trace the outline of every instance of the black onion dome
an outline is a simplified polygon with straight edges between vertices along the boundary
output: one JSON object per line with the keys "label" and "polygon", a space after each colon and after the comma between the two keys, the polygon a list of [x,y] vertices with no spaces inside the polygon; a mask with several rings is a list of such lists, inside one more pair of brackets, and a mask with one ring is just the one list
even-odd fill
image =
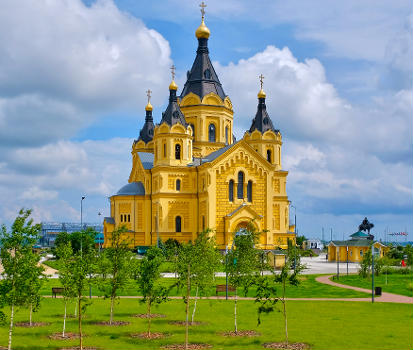
{"label": "black onion dome", "polygon": [[274,128],[272,121],[268,114],[266,110],[265,97],[259,97],[259,101],[256,114],[252,122],[252,124],[249,130],[250,134],[251,133],[255,130],[257,130],[263,133],[269,130],[271,130],[276,133],[280,132],[279,131],[279,130]]}
{"label": "black onion dome", "polygon": [[212,92],[218,95],[223,101],[226,96],[213,66],[209,57],[208,42],[208,38],[198,38],[198,45],[197,54],[191,70],[187,72],[187,80],[180,96],[181,99],[191,92],[199,96],[201,100],[206,95]]}
{"label": "black onion dome", "polygon": [[138,140],[139,141],[141,140],[147,143],[153,139],[154,131],[154,126],[152,114],[152,110],[146,110],[146,113],[145,122],[140,132]]}
{"label": "black onion dome", "polygon": [[182,124],[184,127],[188,127],[184,116],[177,102],[176,90],[170,88],[170,92],[169,103],[166,109],[162,114],[162,119],[160,123],[161,124],[164,122],[171,126],[178,123]]}

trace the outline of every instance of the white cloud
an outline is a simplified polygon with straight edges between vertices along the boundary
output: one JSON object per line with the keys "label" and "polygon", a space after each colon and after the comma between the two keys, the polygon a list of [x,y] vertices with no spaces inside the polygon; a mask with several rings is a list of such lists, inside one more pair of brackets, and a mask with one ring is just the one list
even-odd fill
{"label": "white cloud", "polygon": [[26,191],[24,191],[20,197],[21,199],[26,200],[50,200],[54,199],[58,196],[58,192],[57,191],[43,190],[36,186],[28,188]]}

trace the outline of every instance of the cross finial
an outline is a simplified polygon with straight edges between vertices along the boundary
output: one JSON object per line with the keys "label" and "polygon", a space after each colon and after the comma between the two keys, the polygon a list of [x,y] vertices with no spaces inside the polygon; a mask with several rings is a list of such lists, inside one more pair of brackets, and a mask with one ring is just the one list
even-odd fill
{"label": "cross finial", "polygon": [[202,8],[201,9],[202,19],[204,19],[205,15],[205,7],[207,7],[207,6],[202,0],[202,3],[198,6]]}
{"label": "cross finial", "polygon": [[149,89],[146,91],[148,99],[148,104],[150,101],[152,91]]}
{"label": "cross finial", "polygon": [[176,68],[173,64],[170,68],[171,70],[172,80],[174,80],[175,76],[175,72]]}
{"label": "cross finial", "polygon": [[263,81],[264,77],[261,73],[259,77],[260,80],[261,90],[263,89]]}

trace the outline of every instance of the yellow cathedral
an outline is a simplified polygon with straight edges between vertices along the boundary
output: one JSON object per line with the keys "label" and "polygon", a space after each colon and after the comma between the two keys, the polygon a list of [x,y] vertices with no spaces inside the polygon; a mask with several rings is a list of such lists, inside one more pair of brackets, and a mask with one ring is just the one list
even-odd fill
{"label": "yellow cathedral", "polygon": [[138,138],[132,145],[132,166],[128,183],[110,198],[110,217],[104,218],[104,247],[110,245],[111,231],[122,225],[127,226],[127,238],[131,248],[156,244],[158,239],[165,241],[170,238],[183,242],[194,241],[199,233],[209,227],[219,249],[224,249],[231,244],[234,233],[251,222],[260,233],[258,248],[265,249],[286,248],[288,240],[295,241],[294,227],[289,225],[289,202],[286,191],[287,171],[282,170],[281,161],[282,136],[279,130],[275,129],[272,121],[266,110],[266,95],[262,88],[262,74],[257,111],[250,128],[238,142],[233,135],[234,112],[231,101],[224,91],[209,57],[208,41],[210,33],[204,21],[204,12],[202,7],[202,22],[195,32],[198,43],[195,59],[181,94],[177,95],[178,87],[174,81],[174,67],[172,67],[172,81],[169,87],[169,103],[158,124],[154,124],[149,89],[145,121]]}

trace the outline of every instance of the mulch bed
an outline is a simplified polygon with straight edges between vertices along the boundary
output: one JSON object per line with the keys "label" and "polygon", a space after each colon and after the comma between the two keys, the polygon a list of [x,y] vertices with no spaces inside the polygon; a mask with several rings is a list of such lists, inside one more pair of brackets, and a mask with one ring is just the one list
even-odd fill
{"label": "mulch bed", "polygon": [[109,321],[99,321],[101,322],[96,322],[92,323],[95,325],[108,326],[123,326],[128,325],[131,323],[127,321],[113,321],[111,325]]}
{"label": "mulch bed", "polygon": [[219,333],[219,335],[229,337],[253,337],[262,335],[260,333],[253,330],[240,330],[242,331],[237,331],[237,333],[234,331],[228,331]]}
{"label": "mulch bed", "polygon": [[[169,321],[168,324],[180,326],[186,326],[186,321]],[[189,322],[189,326],[195,326],[204,325],[208,324],[205,322],[195,321],[193,322]]]}
{"label": "mulch bed", "polygon": [[49,339],[58,340],[66,340],[77,339],[79,338],[79,334],[76,333],[66,332],[64,337],[63,337],[61,332],[59,333],[55,333],[48,336]]}
{"label": "mulch bed", "polygon": [[[166,316],[167,315],[161,314],[150,314],[149,318],[165,318]],[[134,314],[136,315],[132,315],[132,317],[143,318],[148,318],[148,314]]]}
{"label": "mulch bed", "polygon": [[13,325],[17,327],[31,328],[36,327],[40,327],[50,325],[50,323],[46,322],[32,322],[32,324],[31,326],[29,322],[17,322]]}
{"label": "mulch bed", "polygon": [[265,348],[274,349],[286,349],[299,350],[306,349],[310,348],[309,344],[303,343],[288,343],[288,345],[284,342],[274,342],[272,343],[267,343],[263,344],[264,349]]}
{"label": "mulch bed", "polygon": [[151,332],[151,334],[152,335],[148,336],[147,332],[143,332],[145,333],[141,333],[131,334],[132,339],[133,338],[138,338],[145,339],[149,340],[166,338],[167,337],[171,335],[168,333],[155,332]]}
{"label": "mulch bed", "polygon": [[[60,348],[57,350],[80,350],[80,346],[73,346],[71,347]],[[83,346],[83,350],[98,350],[98,348],[96,347]]]}
{"label": "mulch bed", "polygon": [[[212,348],[212,345],[203,343],[195,343],[191,344],[188,344],[188,349],[195,350],[205,349]],[[185,349],[185,344],[171,344],[163,346],[160,348],[167,349],[176,350],[180,350]]]}

